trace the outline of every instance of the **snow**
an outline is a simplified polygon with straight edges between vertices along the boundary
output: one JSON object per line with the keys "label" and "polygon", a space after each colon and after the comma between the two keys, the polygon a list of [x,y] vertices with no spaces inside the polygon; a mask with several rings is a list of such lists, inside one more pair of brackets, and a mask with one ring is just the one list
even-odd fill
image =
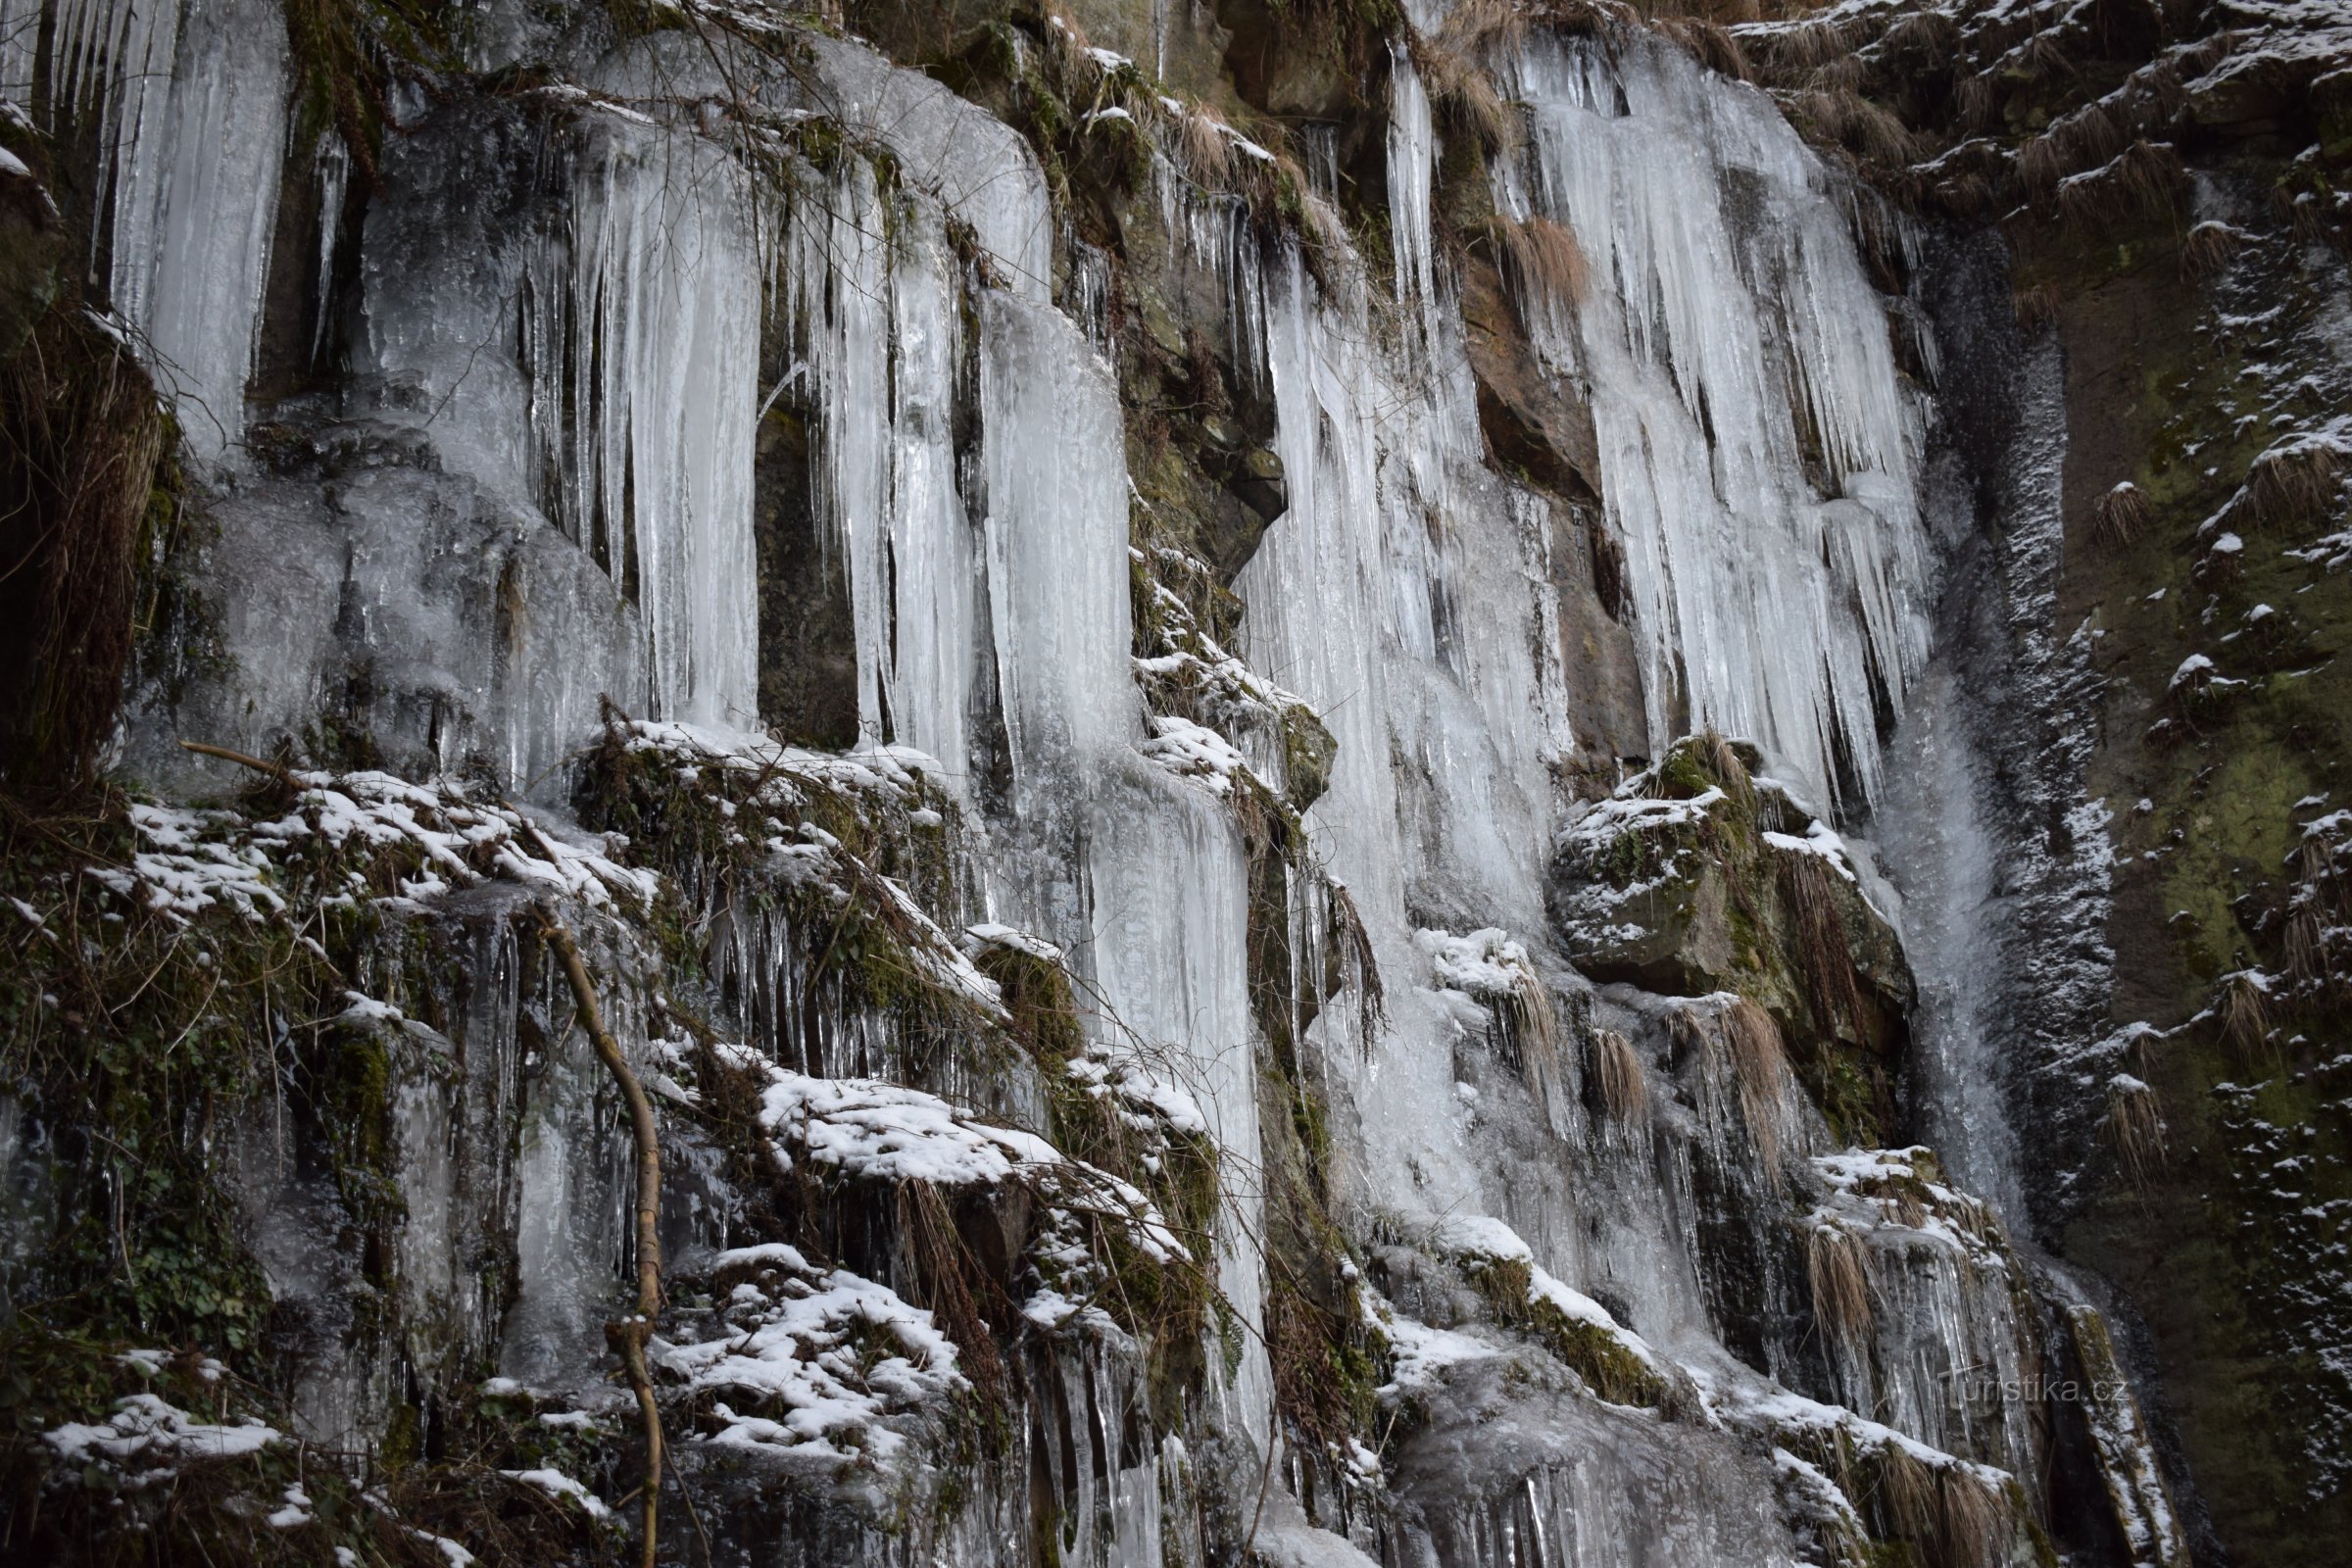
{"label": "snow", "polygon": [[135,1488],[168,1478],[178,1461],[243,1458],[285,1440],[281,1433],[251,1417],[234,1426],[202,1422],[150,1392],[122,1397],[109,1420],[99,1424],[68,1423],[41,1435],[66,1465],[104,1464],[124,1472],[124,1485]]}
{"label": "snow", "polygon": [[[906,1438],[883,1423],[892,1416],[932,1407],[968,1385],[956,1367],[957,1351],[927,1310],[912,1307],[889,1288],[843,1270],[818,1271],[795,1260],[773,1259],[706,1326],[710,1337],[684,1343],[656,1342],[649,1358],[663,1378],[700,1394],[721,1396],[748,1408],[714,1400],[710,1407],[715,1428],[701,1440],[717,1446],[771,1450],[798,1457],[846,1462],[860,1452],[885,1463],[903,1450]],[[871,1334],[878,1333],[890,1348],[877,1349]]]}
{"label": "snow", "polygon": [[500,1472],[511,1479],[533,1486],[559,1498],[568,1498],[577,1502],[590,1519],[601,1521],[611,1518],[612,1512],[602,1499],[581,1483],[552,1467],[520,1470],[508,1470]]}
{"label": "snow", "polygon": [[[259,823],[232,812],[132,803],[127,814],[142,846],[125,868],[99,868],[92,875],[115,892],[182,924],[216,906],[258,920],[287,907],[282,890],[294,864],[331,851],[364,857],[388,853],[416,865],[394,896],[417,899],[501,877],[602,907],[642,906],[654,897],[654,873],[623,867],[596,849],[571,842],[515,805],[476,798],[468,785],[452,778],[415,785],[379,771],[347,773],[294,772],[295,798],[286,817]],[[383,1006],[360,997],[353,1005],[364,1009]]]}
{"label": "snow", "polygon": [[1435,978],[1444,986],[1456,989],[1482,1001],[1493,1002],[1518,997],[1526,987],[1540,985],[1525,946],[1499,928],[1485,928],[1459,937],[1441,930],[1425,929],[1415,933],[1415,944],[1430,956]]}
{"label": "snow", "polygon": [[[778,1066],[737,1045],[718,1046],[720,1060],[761,1079],[760,1121],[778,1165],[789,1172],[803,1159],[835,1169],[851,1179],[886,1182],[921,1181],[948,1187],[992,1187],[1018,1180],[1054,1204],[1077,1204],[1128,1228],[1136,1245],[1155,1262],[1183,1261],[1189,1254],[1144,1193],[1109,1172],[1065,1156],[1045,1140],[1028,1132],[981,1122],[937,1096],[875,1079],[818,1079]],[[797,1252],[762,1250],[759,1260],[784,1267],[802,1266]]]}

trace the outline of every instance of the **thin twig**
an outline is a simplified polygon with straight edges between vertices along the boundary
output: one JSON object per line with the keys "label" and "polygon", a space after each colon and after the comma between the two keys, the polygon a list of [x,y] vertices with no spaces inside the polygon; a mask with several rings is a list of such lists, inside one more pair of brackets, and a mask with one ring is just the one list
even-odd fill
{"label": "thin twig", "polygon": [[182,739],[178,744],[187,752],[230,761],[270,776],[292,791],[302,787],[288,768],[280,764],[228,749]]}
{"label": "thin twig", "polygon": [[603,1020],[593,985],[569,930],[548,909],[541,908],[541,935],[557,956],[573,994],[578,1014],[601,1059],[618,1084],[631,1113],[637,1184],[636,1229],[637,1309],[632,1318],[606,1324],[607,1342],[618,1352],[640,1408],[647,1446],[646,1483],[642,1491],[642,1568],[656,1568],[659,1496],[663,1455],[662,1429],[644,1353],[661,1304],[661,1262],[658,1227],[660,1169],[658,1135],[650,1101]]}

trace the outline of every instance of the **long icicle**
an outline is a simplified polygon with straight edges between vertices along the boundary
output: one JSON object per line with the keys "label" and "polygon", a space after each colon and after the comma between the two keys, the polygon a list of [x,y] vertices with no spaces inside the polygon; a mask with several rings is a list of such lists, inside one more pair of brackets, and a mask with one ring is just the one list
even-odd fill
{"label": "long icicle", "polygon": [[657,1225],[660,1191],[658,1136],[650,1102],[617,1045],[605,1026],[592,983],[569,930],[544,906],[541,909],[541,935],[557,955],[569,983],[582,1023],[629,1105],[634,1142],[637,1194],[636,1219],[637,1307],[634,1317],[606,1324],[607,1341],[621,1356],[625,1372],[640,1406],[647,1448],[646,1476],[642,1492],[642,1568],[656,1568],[659,1495],[663,1457],[662,1433],[644,1352],[661,1303],[661,1258]]}

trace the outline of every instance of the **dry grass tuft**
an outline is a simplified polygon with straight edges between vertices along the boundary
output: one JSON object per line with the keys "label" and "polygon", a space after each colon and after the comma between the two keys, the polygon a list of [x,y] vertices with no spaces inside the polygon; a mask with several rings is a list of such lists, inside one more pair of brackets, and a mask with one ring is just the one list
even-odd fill
{"label": "dry grass tuft", "polygon": [[2097,167],[2113,159],[2125,148],[2126,138],[2102,105],[2093,102],[2054,122],[2038,141],[2055,143],[2069,166],[2079,169]]}
{"label": "dry grass tuft", "polygon": [[1852,1235],[1833,1224],[1815,1224],[1806,1235],[1806,1258],[1808,1282],[1817,1321],[1839,1343],[1858,1353],[1868,1348],[1875,1322],[1867,1250]]}
{"label": "dry grass tuft", "polygon": [[1572,230],[1552,220],[1539,215],[1520,220],[1496,218],[1492,224],[1512,282],[1523,301],[1547,300],[1557,306],[1572,307],[1585,299],[1589,284],[1588,262]]}
{"label": "dry grass tuft", "polygon": [[1940,1524],[1936,1478],[1927,1465],[1898,1444],[1888,1443],[1877,1457],[1878,1501],[1894,1535],[1916,1542],[1933,1541]]}
{"label": "dry grass tuft", "polygon": [[1840,22],[1818,18],[1796,26],[1779,28],[1758,37],[1754,59],[1777,74],[1815,71],[1854,51],[1854,40]]}
{"label": "dry grass tuft", "polygon": [[1613,1121],[1627,1125],[1638,1123],[1646,1111],[1646,1079],[1638,1055],[1625,1036],[1606,1028],[1593,1030],[1588,1053],[1587,1081],[1594,1087],[1601,1110]]}
{"label": "dry grass tuft", "polygon": [[1708,728],[1698,738],[1699,760],[1718,782],[1729,798],[1743,810],[1753,811],[1756,802],[1751,775],[1732,742],[1716,730]]}
{"label": "dry grass tuft", "polygon": [[2256,520],[2267,525],[2296,524],[2325,514],[2345,472],[2344,452],[2325,440],[2308,439],[2293,445],[2275,448],[2259,456],[2250,467],[2246,483],[2246,497]]}
{"label": "dry grass tuft", "polygon": [[2042,134],[2026,143],[2019,156],[2017,166],[2019,176],[2028,191],[2037,199],[2048,198],[2066,172],[2066,166],[2054,137]]}
{"label": "dry grass tuft", "polygon": [[2021,327],[2032,330],[2053,321],[2057,315],[2059,296],[2054,284],[2043,282],[2012,290],[2012,313]]}
{"label": "dry grass tuft", "polygon": [[1960,26],[1949,15],[1935,10],[1918,10],[1898,20],[1881,37],[1882,46],[1893,52],[1913,54],[1931,70],[1940,70],[1950,64],[1961,43]]}
{"label": "dry grass tuft", "polygon": [[1451,53],[1468,58],[1481,57],[1491,50],[1506,52],[1516,50],[1525,39],[1530,24],[1529,14],[1517,0],[1462,0],[1448,11],[1436,35],[1439,42]]}
{"label": "dry grass tuft", "polygon": [[2008,1499],[1994,1491],[1975,1473],[1955,1466],[1943,1469],[1937,1479],[1939,1529],[1935,1541],[1936,1560],[1948,1568],[1972,1568],[2000,1559],[2002,1546],[2014,1533],[2015,1525]]}
{"label": "dry grass tuft", "polygon": [[1230,129],[1217,110],[1204,104],[1191,104],[1176,120],[1178,160],[1185,173],[1197,183],[1214,189],[1223,187],[1231,177],[1235,156]]}
{"label": "dry grass tuft", "polygon": [[1815,139],[1840,146],[1863,160],[1890,166],[1907,164],[1915,152],[1914,136],[1894,115],[1849,89],[1835,89],[1801,93],[1791,106],[1804,126],[1812,131]]}
{"label": "dry grass tuft", "polygon": [[2219,1004],[2222,1031],[2225,1039],[2243,1059],[2252,1060],[2264,1054],[2272,1028],[2268,1004],[2268,988],[2252,972],[2240,970],[2227,978]]}
{"label": "dry grass tuft", "polygon": [[1987,73],[1969,75],[1961,80],[1954,91],[1954,105],[1958,122],[1965,129],[1973,132],[1984,129],[1993,119],[1997,96],[1993,75]]}
{"label": "dry grass tuft", "polygon": [[1780,1155],[1785,1086],[1788,1071],[1785,1047],[1778,1027],[1770,1013],[1752,1000],[1742,997],[1734,1002],[1717,1019],[1716,1032],[1729,1054],[1739,1083],[1743,1119],[1767,1166],[1777,1170]]}
{"label": "dry grass tuft", "polygon": [[127,349],[106,338],[77,313],[58,307],[36,324],[33,334],[0,368],[0,515],[10,520],[0,537],[0,666],[15,669],[0,697],[0,769],[35,793],[68,788],[95,777],[100,753],[114,725],[139,627],[139,564],[161,548],[155,534],[160,510],[168,510],[168,430],[151,381]]}
{"label": "dry grass tuft", "polygon": [[1718,22],[1702,16],[1687,16],[1661,20],[1656,24],[1657,29],[1672,38],[1703,66],[1720,74],[1738,80],[1749,80],[1752,74],[1749,63],[1739,42]]}
{"label": "dry grass tuft", "polygon": [[2136,141],[2098,171],[2062,180],[2057,188],[2060,217],[2071,225],[2085,226],[2134,215],[2163,215],[2176,213],[2186,192],[2189,177],[2178,151],[2169,144],[2144,141]]}
{"label": "dry grass tuft", "polygon": [[1825,1037],[1835,1037],[1843,1025],[1859,1038],[1863,1032],[1865,1004],[1832,879],[1837,875],[1819,856],[1794,852],[1784,857],[1781,879],[1808,983],[1808,999],[1816,1016],[1815,1023]]}
{"label": "dry grass tuft", "polygon": [[1526,128],[1522,111],[1502,98],[1491,74],[1470,56],[1435,39],[1416,35],[1411,44],[1412,59],[1435,105],[1454,126],[1474,136],[1490,157],[1515,152],[1525,141]]}
{"label": "dry grass tuft", "polygon": [[2102,496],[2094,506],[2092,534],[2102,547],[2112,551],[2128,547],[2142,533],[2150,521],[2151,512],[2144,493],[2132,481],[2122,481]]}
{"label": "dry grass tuft", "polygon": [[2109,1083],[2102,1131],[2134,1187],[2145,1188],[2154,1169],[2165,1161],[2164,1124],[2154,1090],[2139,1079],[2120,1076]]}
{"label": "dry grass tuft", "polygon": [[2194,278],[2206,278],[2218,274],[2237,253],[2245,236],[2230,224],[2217,220],[2206,220],[2198,223],[2190,229],[2181,246],[2181,267],[2184,275]]}
{"label": "dry grass tuft", "polygon": [[2039,32],[2015,54],[2019,67],[2028,74],[2045,76],[2073,76],[2079,74],[2061,36],[2062,29],[2053,28]]}

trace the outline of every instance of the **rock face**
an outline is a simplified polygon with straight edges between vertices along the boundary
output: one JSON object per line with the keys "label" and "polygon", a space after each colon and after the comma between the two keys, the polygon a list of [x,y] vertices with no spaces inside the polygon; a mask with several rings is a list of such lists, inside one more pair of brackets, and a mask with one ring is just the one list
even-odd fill
{"label": "rock face", "polygon": [[946,0],[850,5],[0,0],[0,1554],[46,1562],[722,1563],[1633,1565],[2332,1563],[2344,1515],[2340,780],[2352,338],[2345,314],[2347,28],[2312,4],[1852,5],[1733,24],[1601,5]]}

